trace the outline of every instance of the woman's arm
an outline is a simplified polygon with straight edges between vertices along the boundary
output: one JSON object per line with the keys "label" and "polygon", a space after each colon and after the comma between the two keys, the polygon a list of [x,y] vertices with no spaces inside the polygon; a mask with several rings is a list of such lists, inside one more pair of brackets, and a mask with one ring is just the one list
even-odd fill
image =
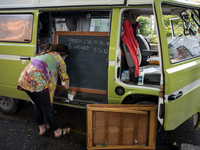
{"label": "woman's arm", "polygon": [[67,68],[65,63],[62,57],[58,54],[56,60],[57,58],[58,73],[60,77],[61,81],[61,83],[65,88],[68,92],[69,93],[73,95],[76,95],[76,92],[75,91],[71,91],[70,88],[69,81],[70,81],[69,77],[67,73]]}

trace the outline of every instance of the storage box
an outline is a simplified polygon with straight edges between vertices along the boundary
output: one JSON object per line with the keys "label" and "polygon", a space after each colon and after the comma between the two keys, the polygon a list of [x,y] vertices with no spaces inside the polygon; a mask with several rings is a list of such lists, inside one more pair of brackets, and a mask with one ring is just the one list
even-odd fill
{"label": "storage box", "polygon": [[88,104],[87,107],[87,147],[89,150],[96,149],[152,149],[156,149],[156,136],[157,114],[157,105],[119,105],[111,104],[113,105],[105,104]]}

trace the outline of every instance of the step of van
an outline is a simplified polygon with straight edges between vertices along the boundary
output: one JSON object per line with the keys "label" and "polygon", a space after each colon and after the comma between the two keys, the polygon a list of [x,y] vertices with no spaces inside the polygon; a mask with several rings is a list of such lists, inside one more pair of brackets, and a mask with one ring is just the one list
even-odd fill
{"label": "step of van", "polygon": [[55,104],[65,105],[66,103],[68,106],[77,107],[86,108],[87,104],[107,104],[107,95],[96,94],[90,93],[77,92],[77,94],[74,98],[73,101],[71,101],[68,99],[68,95],[66,91],[62,90],[58,90],[60,91],[56,91],[54,98]]}

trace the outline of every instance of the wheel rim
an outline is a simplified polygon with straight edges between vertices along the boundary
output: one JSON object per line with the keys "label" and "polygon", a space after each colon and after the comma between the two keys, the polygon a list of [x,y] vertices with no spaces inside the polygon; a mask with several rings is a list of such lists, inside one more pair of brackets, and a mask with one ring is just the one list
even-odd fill
{"label": "wheel rim", "polygon": [[0,105],[4,107],[9,107],[12,103],[11,98],[5,97],[0,97]]}

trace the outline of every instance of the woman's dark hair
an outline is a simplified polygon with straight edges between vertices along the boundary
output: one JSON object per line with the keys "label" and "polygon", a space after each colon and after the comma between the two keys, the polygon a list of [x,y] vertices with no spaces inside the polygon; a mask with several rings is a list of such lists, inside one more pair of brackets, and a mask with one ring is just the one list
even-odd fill
{"label": "woman's dark hair", "polygon": [[69,55],[70,51],[67,45],[63,44],[60,44],[54,45],[50,43],[48,43],[41,46],[44,46],[44,50],[39,53],[39,55],[45,54],[51,52],[58,52],[61,56],[68,55]]}

